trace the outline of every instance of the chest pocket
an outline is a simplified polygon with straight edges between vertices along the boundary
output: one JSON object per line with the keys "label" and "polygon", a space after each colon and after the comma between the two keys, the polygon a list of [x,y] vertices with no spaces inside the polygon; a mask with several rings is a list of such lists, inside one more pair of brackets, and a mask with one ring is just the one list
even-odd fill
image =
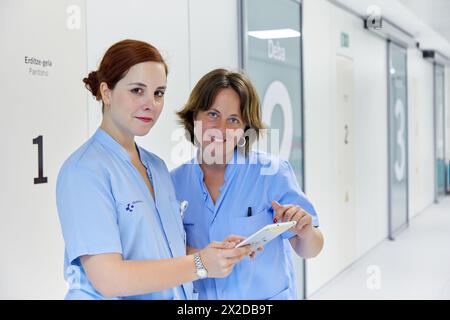
{"label": "chest pocket", "polygon": [[273,223],[272,211],[267,206],[263,206],[253,211],[251,216],[249,217],[245,215],[240,217],[233,218],[231,224],[232,232],[238,235],[242,236],[247,237],[254,233],[263,227],[269,224]]}

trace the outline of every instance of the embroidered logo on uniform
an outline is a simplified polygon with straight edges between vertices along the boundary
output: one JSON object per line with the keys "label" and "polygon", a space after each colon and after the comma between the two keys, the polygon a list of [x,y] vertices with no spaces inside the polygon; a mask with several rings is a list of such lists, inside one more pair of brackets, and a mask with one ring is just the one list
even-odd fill
{"label": "embroidered logo on uniform", "polygon": [[135,201],[128,203],[125,210],[128,212],[131,212],[129,213],[133,212],[134,209],[136,204],[139,203],[143,202],[139,200],[137,201]]}

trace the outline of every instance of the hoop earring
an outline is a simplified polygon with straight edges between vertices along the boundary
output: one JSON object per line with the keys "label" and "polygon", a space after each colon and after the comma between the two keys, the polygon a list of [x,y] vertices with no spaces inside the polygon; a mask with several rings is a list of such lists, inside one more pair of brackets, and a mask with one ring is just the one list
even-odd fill
{"label": "hoop earring", "polygon": [[[240,137],[237,143],[237,145],[238,147],[242,148],[246,145],[247,139],[246,141],[245,137]],[[243,143],[241,142],[243,139]]]}

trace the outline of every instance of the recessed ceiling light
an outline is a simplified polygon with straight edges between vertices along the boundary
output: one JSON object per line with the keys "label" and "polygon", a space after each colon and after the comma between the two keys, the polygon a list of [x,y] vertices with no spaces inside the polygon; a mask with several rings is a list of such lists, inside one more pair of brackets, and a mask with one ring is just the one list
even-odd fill
{"label": "recessed ceiling light", "polygon": [[287,38],[300,37],[301,33],[295,30],[291,29],[274,29],[272,30],[266,30],[250,31],[249,30],[248,35],[259,39],[278,39]]}

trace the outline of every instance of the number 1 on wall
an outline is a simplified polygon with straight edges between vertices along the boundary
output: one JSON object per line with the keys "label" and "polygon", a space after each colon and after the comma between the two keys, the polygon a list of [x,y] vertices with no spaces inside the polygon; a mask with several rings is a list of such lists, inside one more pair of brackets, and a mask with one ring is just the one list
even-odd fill
{"label": "number 1 on wall", "polygon": [[48,179],[46,179],[48,178],[43,176],[43,138],[42,135],[39,136],[32,140],[33,144],[37,144],[38,146],[38,177],[34,179],[34,184],[38,184],[47,183]]}

